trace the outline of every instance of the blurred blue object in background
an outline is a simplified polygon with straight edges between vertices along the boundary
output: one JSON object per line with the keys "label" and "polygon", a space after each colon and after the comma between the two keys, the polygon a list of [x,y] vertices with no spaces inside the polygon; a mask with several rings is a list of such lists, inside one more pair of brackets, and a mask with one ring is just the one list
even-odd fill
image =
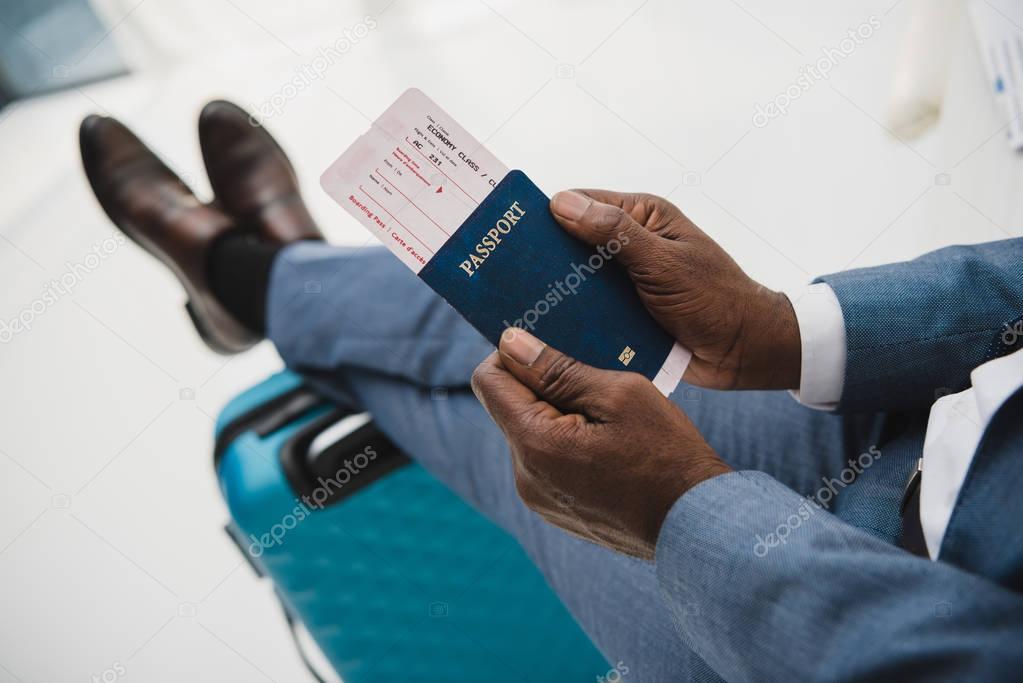
{"label": "blurred blue object in background", "polygon": [[111,30],[100,21],[87,0],[0,0],[0,107],[12,100],[70,87],[124,73],[126,68],[114,42],[105,39]]}

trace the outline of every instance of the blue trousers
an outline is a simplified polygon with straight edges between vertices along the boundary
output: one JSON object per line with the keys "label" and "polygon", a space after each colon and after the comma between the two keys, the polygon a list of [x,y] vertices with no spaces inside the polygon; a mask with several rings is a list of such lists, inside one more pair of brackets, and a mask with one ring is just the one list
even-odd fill
{"label": "blue trousers", "polygon": [[[286,248],[275,260],[267,302],[268,334],[289,367],[303,374],[336,400],[356,404],[371,412],[379,425],[402,448],[451,489],[518,540],[579,623],[610,662],[628,666],[628,679],[645,682],[719,679],[688,647],[663,602],[652,564],[613,552],[563,533],[526,508],[517,496],[506,441],[468,387],[472,370],[494,348],[392,255],[378,248],[347,249],[305,241]],[[879,442],[887,420],[881,416],[838,416],[805,409],[784,392],[716,392],[683,385],[672,396],[713,448],[736,469],[761,470],[805,496],[821,490],[823,481],[839,474],[849,461]],[[890,534],[893,519],[870,519],[876,506],[860,504],[852,488],[838,493],[831,511],[880,535]],[[897,489],[902,477],[890,477]]]}

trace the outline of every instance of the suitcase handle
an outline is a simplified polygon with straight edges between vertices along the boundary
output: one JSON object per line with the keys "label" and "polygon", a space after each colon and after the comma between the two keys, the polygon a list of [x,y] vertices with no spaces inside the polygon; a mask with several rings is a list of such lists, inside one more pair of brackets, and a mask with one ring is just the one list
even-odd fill
{"label": "suitcase handle", "polygon": [[[321,508],[336,504],[400,468],[412,462],[377,426],[367,415],[365,419],[352,421],[352,429],[338,435],[337,440],[316,454],[310,456],[310,447],[320,435],[356,415],[341,409],[335,408],[305,425],[290,436],[280,449],[281,467],[297,497],[314,500]],[[360,464],[360,454],[364,462]]]}
{"label": "suitcase handle", "polygon": [[216,435],[213,459],[215,471],[219,471],[219,466],[224,454],[230,445],[244,432],[253,430],[262,438],[316,407],[328,403],[321,396],[305,386],[298,386],[242,414],[225,425]]}

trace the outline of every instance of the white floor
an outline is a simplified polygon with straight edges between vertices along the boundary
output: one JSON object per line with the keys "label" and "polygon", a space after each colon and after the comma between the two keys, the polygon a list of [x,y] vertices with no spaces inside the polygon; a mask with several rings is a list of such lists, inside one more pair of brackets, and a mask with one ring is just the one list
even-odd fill
{"label": "white floor", "polygon": [[[905,258],[949,243],[993,240],[1021,234],[1021,162],[1004,144],[1003,117],[989,95],[969,25],[961,25],[943,118],[923,139],[903,143],[881,126],[898,40],[910,3],[887,0],[848,3],[813,0],[710,2],[668,0],[415,3],[398,0],[369,4],[378,27],[267,123],[295,159],[316,215],[335,242],[363,245],[368,235],[318,190],[317,175],[403,89],[414,84],[430,94],[511,166],[524,169],[548,192],[577,185],[640,190],[669,196],[756,277],[775,287],[794,287],[818,273]],[[0,322],[30,316],[32,328],[0,339],[0,681],[306,681],[267,586],[256,580],[221,531],[226,516],[210,463],[212,419],[227,399],[281,364],[269,345],[230,360],[206,352],[191,329],[174,280],[134,246],[108,241],[115,234],[91,196],[77,161],[76,124],[89,111],[106,112],[125,120],[197,188],[207,192],[194,133],[196,112],[209,97],[226,96],[252,107],[269,98],[342,29],[363,20],[364,8],[340,9],[302,31],[300,13],[263,13],[241,0],[213,0],[249,38],[245,49],[231,44],[177,67],[42,98],[0,111]],[[873,14],[881,28],[779,117],[760,129],[751,124],[755,107],[784,91],[810,62]],[[46,284],[69,273],[74,292],[53,295]]]}

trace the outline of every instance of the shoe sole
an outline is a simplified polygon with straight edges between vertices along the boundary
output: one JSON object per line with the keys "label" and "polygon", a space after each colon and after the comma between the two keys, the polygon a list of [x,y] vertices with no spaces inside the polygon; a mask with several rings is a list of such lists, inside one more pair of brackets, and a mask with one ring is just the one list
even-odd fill
{"label": "shoe sole", "polygon": [[205,297],[196,290],[191,281],[178,266],[176,262],[149,240],[129,229],[123,227],[115,222],[115,226],[144,251],[154,257],[172,272],[185,291],[187,298],[184,308],[203,342],[214,352],[224,355],[233,355],[247,350],[256,344],[261,339],[255,335],[235,341],[220,331],[206,310],[207,306],[204,302]]}

